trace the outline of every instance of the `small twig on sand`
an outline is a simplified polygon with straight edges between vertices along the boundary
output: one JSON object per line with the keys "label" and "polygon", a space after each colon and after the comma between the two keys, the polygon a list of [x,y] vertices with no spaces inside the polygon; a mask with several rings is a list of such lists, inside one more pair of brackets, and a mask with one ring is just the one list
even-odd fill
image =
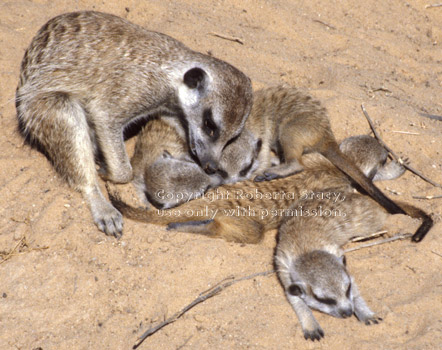
{"label": "small twig on sand", "polygon": [[177,348],[176,349],[176,350],[180,350],[185,347],[190,340],[193,336],[192,334],[191,336],[186,339],[184,343]]}
{"label": "small twig on sand", "polygon": [[313,22],[316,22],[321,24],[331,29],[335,29],[334,30],[337,28],[327,23],[320,20],[314,19],[313,18]]}
{"label": "small twig on sand", "polygon": [[431,8],[440,7],[442,6],[442,2],[441,4],[430,4],[425,6],[425,8]]}
{"label": "small twig on sand", "polygon": [[248,280],[252,279],[259,276],[266,276],[275,273],[274,269],[269,271],[261,272],[239,278],[233,280],[232,277],[228,277],[229,281],[224,280],[218,283],[210,289],[203,292],[193,301],[182,309],[169,318],[155,326],[149,329],[141,336],[138,339],[133,347],[135,349],[148,337],[155,333],[165,326],[174,322],[184,314],[198,304],[218,294],[225,289],[232,285],[241,281]]}
{"label": "small twig on sand", "polygon": [[[1,264],[8,260],[13,256],[15,256],[27,252],[39,250],[44,250],[49,248],[48,246],[40,247],[30,247],[27,241],[26,235],[24,235],[15,246],[14,248],[7,253],[1,253],[0,251],[0,256],[2,259],[0,263]],[[20,251],[20,250],[24,248],[28,248],[26,250]]]}
{"label": "small twig on sand", "polygon": [[15,252],[23,243],[26,244],[26,236],[23,236],[12,250],[8,251],[10,252],[3,255],[5,256],[2,256],[2,261],[0,261],[0,264],[11,258],[14,254],[15,256]]}
{"label": "small twig on sand", "polygon": [[383,231],[379,231],[374,233],[367,236],[362,236],[353,238],[351,241],[352,242],[356,242],[368,240],[376,238],[383,235],[384,234],[388,232],[389,231],[384,230]]}
{"label": "small twig on sand", "polygon": [[420,133],[413,132],[403,131],[394,130],[391,132],[396,133],[402,134],[413,135],[420,135]]}
{"label": "small twig on sand", "polygon": [[435,120],[442,121],[442,116],[438,115],[423,113],[419,113],[420,115],[430,119]]}
{"label": "small twig on sand", "polygon": [[402,195],[402,193],[397,191],[393,189],[391,189],[388,187],[385,188],[385,189],[390,192],[396,195]]}
{"label": "small twig on sand", "polygon": [[442,195],[438,195],[434,196],[433,195],[430,195],[426,196],[412,196],[412,198],[419,199],[428,199],[426,200],[437,199],[442,198]]}
{"label": "small twig on sand", "polygon": [[376,138],[387,151],[391,154],[393,158],[397,161],[404,167],[416,175],[420,177],[425,181],[431,184],[436,187],[442,187],[442,185],[435,182],[430,179],[414,168],[408,164],[404,162],[401,158],[397,156],[391,148],[387,146],[378,133],[375,128],[373,123],[366,110],[363,104],[361,106],[362,111],[368,122],[372,131]]}
{"label": "small twig on sand", "polygon": [[442,254],[439,253],[432,250],[431,251],[432,253],[442,258]]}
{"label": "small twig on sand", "polygon": [[398,240],[401,240],[409,238],[413,236],[413,234],[399,234],[392,237],[381,240],[371,243],[369,243],[353,248],[346,249],[344,252],[346,253],[374,246],[387,243]]}
{"label": "small twig on sand", "polygon": [[221,34],[215,32],[211,32],[207,34],[223,39],[239,43],[239,44],[244,45],[244,41],[241,39],[236,37],[232,37]]}

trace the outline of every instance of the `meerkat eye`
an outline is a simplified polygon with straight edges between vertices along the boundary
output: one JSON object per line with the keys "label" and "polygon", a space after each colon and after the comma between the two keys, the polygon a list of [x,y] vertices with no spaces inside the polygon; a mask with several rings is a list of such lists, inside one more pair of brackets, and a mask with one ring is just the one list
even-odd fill
{"label": "meerkat eye", "polygon": [[228,177],[228,173],[225,171],[221,169],[218,169],[218,174],[224,179],[226,179]]}
{"label": "meerkat eye", "polygon": [[254,163],[254,159],[252,159],[251,163],[240,171],[239,174],[242,177],[246,176],[251,169]]}
{"label": "meerkat eye", "polygon": [[337,305],[337,301],[335,299],[329,298],[323,298],[316,296],[318,295],[313,294],[314,298],[319,302],[328,305]]}
{"label": "meerkat eye", "polygon": [[303,294],[303,292],[301,287],[295,284],[293,284],[289,286],[287,291],[288,291],[289,294],[295,296],[299,296]]}
{"label": "meerkat eye", "polygon": [[203,114],[203,129],[206,134],[214,141],[219,137],[219,130],[212,117],[212,112],[210,109],[206,109]]}
{"label": "meerkat eye", "polygon": [[349,300],[350,296],[351,288],[351,283],[350,283],[347,289],[346,294],[346,296]]}

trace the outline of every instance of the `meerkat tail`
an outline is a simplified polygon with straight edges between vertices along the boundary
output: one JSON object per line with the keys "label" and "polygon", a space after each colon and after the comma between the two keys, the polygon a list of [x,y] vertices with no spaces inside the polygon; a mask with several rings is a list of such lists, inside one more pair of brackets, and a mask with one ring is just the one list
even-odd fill
{"label": "meerkat tail", "polygon": [[346,159],[348,158],[339,150],[338,146],[329,145],[325,150],[320,152],[333,163],[333,164],[350,177],[374,199],[390,213],[393,214],[404,214],[414,218],[421,219],[422,221],[421,225],[412,237],[413,242],[420,242],[431,228],[433,225],[433,221],[428,214],[417,208],[407,204],[401,203],[400,206],[386,196],[363,174],[361,170],[350,161]]}
{"label": "meerkat tail", "polygon": [[406,211],[408,215],[414,218],[418,218],[422,220],[422,222],[418,229],[411,238],[413,242],[417,243],[423,240],[426,235],[433,225],[433,219],[426,213],[422,210],[412,205],[403,202],[399,202],[400,206]]}

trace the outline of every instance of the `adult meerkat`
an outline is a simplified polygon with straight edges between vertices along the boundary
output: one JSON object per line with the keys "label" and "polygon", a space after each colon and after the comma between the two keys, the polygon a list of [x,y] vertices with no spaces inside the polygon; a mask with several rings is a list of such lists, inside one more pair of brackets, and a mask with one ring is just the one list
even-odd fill
{"label": "adult meerkat", "polygon": [[[303,156],[305,170],[291,177],[278,179],[270,182],[262,182],[246,181],[242,183],[221,186],[210,190],[201,198],[185,203],[178,208],[158,211],[132,207],[121,200],[116,190],[108,186],[109,195],[114,205],[128,218],[143,222],[167,225],[169,229],[201,234],[216,238],[218,237],[230,241],[245,243],[257,243],[262,239],[265,232],[278,227],[283,217],[293,215],[293,210],[289,209],[293,202],[311,193],[322,192],[327,192],[327,196],[339,199],[341,195],[354,190],[348,178],[324,157],[317,153],[311,153]],[[416,217],[420,217],[425,225],[431,228],[432,224],[432,219],[419,209],[408,205],[406,210],[413,211]],[[398,165],[399,172],[396,176],[400,176],[403,172]],[[364,154],[356,154],[359,158],[364,159]],[[389,178],[394,178],[394,174],[389,174]],[[369,153],[368,149],[364,150]]]}
{"label": "adult meerkat", "polygon": [[99,187],[94,157],[102,156],[101,176],[115,183],[126,183],[132,179],[132,170],[124,145],[122,132],[125,126],[137,119],[159,112],[179,118],[185,127],[190,150],[208,174],[215,172],[223,149],[228,141],[240,133],[251,108],[252,92],[250,80],[242,72],[225,62],[191,50],[176,40],[166,35],[150,31],[116,16],[97,12],[87,11],[63,14],[52,19],[42,27],[32,41],[24,56],[21,66],[20,80],[16,92],[16,104],[19,128],[27,140],[40,146],[52,162],[60,175],[72,186],[81,192],[90,206],[93,218],[99,229],[110,235],[120,236],[122,229],[122,216],[104,197]]}
{"label": "adult meerkat", "polygon": [[215,174],[209,176],[191,157],[183,129],[175,123],[175,119],[161,116],[148,121],[137,136],[134,153],[131,162],[134,176],[133,183],[138,193],[139,197],[146,205],[153,204],[156,208],[163,209],[174,207],[182,203],[202,196],[208,189],[221,184],[221,177]]}
{"label": "adult meerkat", "polygon": [[[254,101],[252,110],[246,124],[246,130],[253,135],[252,142],[260,140],[262,146],[254,165],[255,181],[271,180],[291,175],[303,170],[305,166],[303,162],[302,155],[309,152],[319,152],[334,164],[388,211],[392,214],[405,214],[416,218],[417,211],[408,211],[395,203],[381,192],[364,174],[340,149],[332,131],[326,109],[310,96],[292,87],[277,86],[259,90],[254,93]],[[422,224],[412,239],[417,241],[421,240],[431,226]],[[275,166],[271,166],[271,158],[272,152],[280,155],[281,163]],[[237,177],[236,174],[229,174],[223,167],[221,162],[220,171],[224,178]],[[241,146],[237,148],[239,154],[248,148]],[[238,141],[244,142],[239,135]],[[242,164],[247,164],[248,160],[244,160]],[[253,150],[253,142],[249,147]]]}
{"label": "adult meerkat", "polygon": [[373,233],[382,229],[386,216],[385,210],[368,197],[357,193],[346,193],[344,200],[335,201],[322,198],[311,198],[304,200],[300,200],[293,205],[293,209],[302,210],[302,215],[285,218],[279,227],[275,261],[278,276],[284,288],[288,300],[292,306],[300,322],[305,338],[312,340],[319,340],[324,336],[324,332],[309,309],[315,309],[339,318],[346,318],[355,314],[358,320],[368,325],[382,321],[368,306],[360,294],[353,278],[347,271],[345,258],[342,246],[349,242],[353,237],[366,237]]}

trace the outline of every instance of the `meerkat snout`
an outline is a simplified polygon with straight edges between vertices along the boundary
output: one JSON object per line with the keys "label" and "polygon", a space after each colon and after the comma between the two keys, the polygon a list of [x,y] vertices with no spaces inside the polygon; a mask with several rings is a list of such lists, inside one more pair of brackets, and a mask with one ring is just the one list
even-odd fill
{"label": "meerkat snout", "polygon": [[337,257],[327,252],[318,250],[303,255],[295,260],[289,268],[289,275],[291,283],[286,287],[286,292],[289,297],[300,297],[309,307],[338,318],[346,318],[352,316],[354,311],[353,301],[351,293],[351,278],[346,269],[344,257]]}

